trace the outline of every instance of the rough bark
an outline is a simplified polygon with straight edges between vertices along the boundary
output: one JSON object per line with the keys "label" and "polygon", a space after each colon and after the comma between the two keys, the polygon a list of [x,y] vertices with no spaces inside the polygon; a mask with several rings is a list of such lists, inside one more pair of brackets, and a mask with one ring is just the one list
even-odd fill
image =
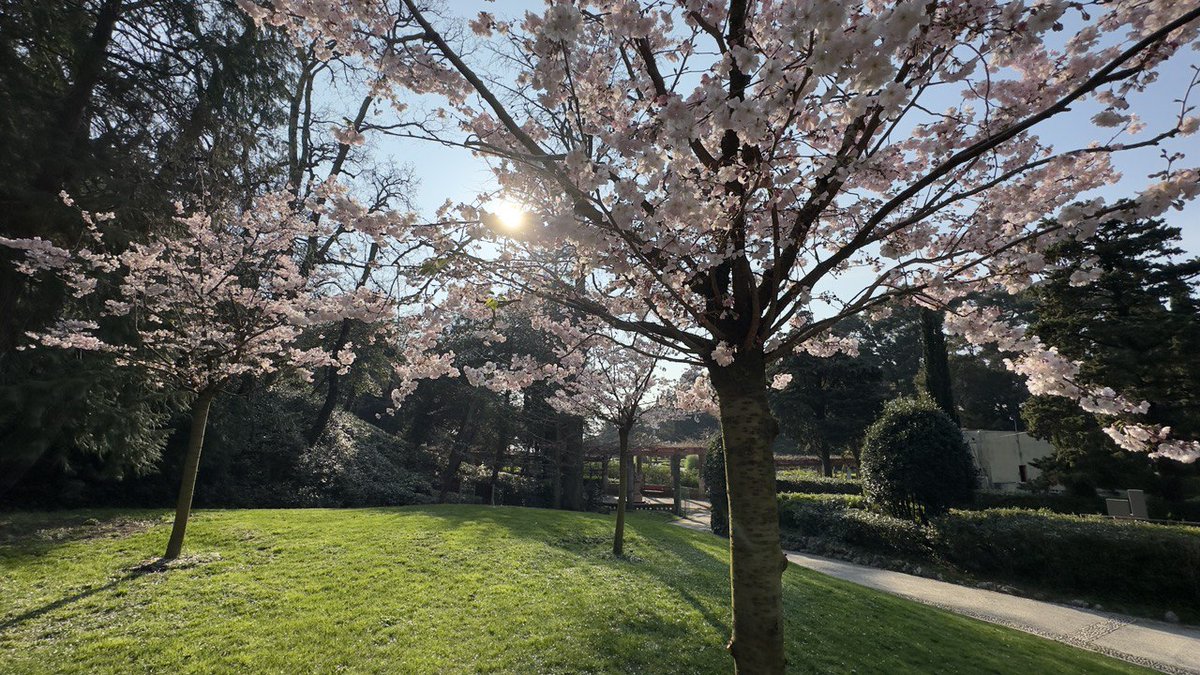
{"label": "rough bark", "polygon": [[169,560],[177,558],[181,552],[191,508],[198,469],[210,407],[215,394],[215,389],[201,393],[193,404],[191,413],[192,417],[188,444],[183,467],[174,523],[164,558]]}
{"label": "rough bark", "polygon": [[626,509],[628,498],[628,489],[630,461],[629,452],[629,429],[622,426],[619,430],[619,476],[617,511],[613,548],[613,554],[618,557],[623,555],[623,539]]}
{"label": "rough bark", "polygon": [[769,408],[764,359],[760,353],[744,352],[728,367],[711,367],[709,373],[718,396],[725,457],[727,492],[729,505],[733,626],[729,647],[738,673],[772,674],[785,672],[783,632],[782,575],[787,563],[781,548],[772,445],[779,427]]}

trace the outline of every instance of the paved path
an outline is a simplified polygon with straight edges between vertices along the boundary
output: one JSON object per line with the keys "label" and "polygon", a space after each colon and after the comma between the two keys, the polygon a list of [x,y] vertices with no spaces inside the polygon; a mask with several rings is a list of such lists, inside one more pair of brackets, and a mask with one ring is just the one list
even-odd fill
{"label": "paved path", "polygon": [[[786,552],[789,561],[827,575],[985,621],[1003,625],[1149,667],[1163,672],[1200,675],[1200,629],[1105,612],[1083,609],[954,584],[888,570],[878,569],[798,552]],[[679,525],[693,529],[708,529],[704,517],[674,521]]]}

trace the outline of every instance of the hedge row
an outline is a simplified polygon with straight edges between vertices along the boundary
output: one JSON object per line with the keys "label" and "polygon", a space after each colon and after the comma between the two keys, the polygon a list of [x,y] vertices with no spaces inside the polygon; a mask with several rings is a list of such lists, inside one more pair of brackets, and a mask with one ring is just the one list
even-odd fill
{"label": "hedge row", "polygon": [[777,493],[831,494],[862,495],[862,484],[860,480],[833,477],[813,476],[796,477],[777,477]]}
{"label": "hedge row", "polygon": [[[1055,513],[1080,515],[1105,514],[1105,499],[1099,496],[1089,497],[1064,494],[1018,492],[1019,493],[1001,493],[977,492],[972,503],[962,508],[975,510],[1013,508],[1051,511]],[[1200,499],[1196,498],[1177,502],[1168,502],[1155,495],[1147,495],[1147,504],[1150,517],[1157,519],[1200,522]]]}
{"label": "hedge row", "polygon": [[834,500],[798,499],[791,495],[781,498],[781,525],[786,539],[810,538],[824,545],[840,545],[876,553],[949,564],[962,571],[989,578],[1026,583],[1058,592],[1092,594],[1119,598],[1164,599],[1200,606],[1200,528],[1111,520],[1015,509],[993,509],[985,511],[955,511],[934,520],[929,528],[908,521],[843,506]]}
{"label": "hedge row", "polygon": [[972,504],[964,508],[975,510],[1012,508],[1038,510],[1043,509],[1062,514],[1103,514],[1105,507],[1104,499],[1100,497],[1088,497],[1064,494],[1021,492],[998,493],[980,491],[975,494]]}
{"label": "hedge row", "polygon": [[1176,599],[1200,605],[1200,529],[1183,526],[1169,526],[1012,509],[996,509],[976,512],[955,512],[935,523],[932,534],[933,547],[950,563],[976,574],[1026,581],[1052,589],[1112,594],[1132,598]]}
{"label": "hedge row", "polygon": [[846,508],[834,500],[821,501],[801,498],[808,495],[786,495],[781,498],[780,517],[784,539],[810,538],[882,554],[906,557],[928,558],[932,553],[921,527],[913,522],[871,512],[857,508]]}
{"label": "hedge row", "polygon": [[851,494],[790,493],[777,495],[782,508],[791,503],[818,504],[829,505],[842,508],[859,509],[866,509],[866,499],[863,495]]}

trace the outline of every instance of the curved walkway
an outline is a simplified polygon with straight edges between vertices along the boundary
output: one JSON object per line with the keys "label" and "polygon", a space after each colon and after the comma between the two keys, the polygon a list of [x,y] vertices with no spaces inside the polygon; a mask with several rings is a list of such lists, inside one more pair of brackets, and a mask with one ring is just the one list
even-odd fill
{"label": "curved walkway", "polygon": [[[899,572],[868,567],[799,552],[785,552],[789,561],[818,572],[854,583],[981,620],[1006,626],[1152,668],[1163,672],[1200,675],[1200,629],[1101,611],[1088,610],[944,582]],[[704,516],[697,514],[675,523],[693,529],[708,529]]]}

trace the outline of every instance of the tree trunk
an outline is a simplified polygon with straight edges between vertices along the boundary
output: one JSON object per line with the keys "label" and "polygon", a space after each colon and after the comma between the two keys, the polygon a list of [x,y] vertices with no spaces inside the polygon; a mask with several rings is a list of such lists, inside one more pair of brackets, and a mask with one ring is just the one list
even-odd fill
{"label": "tree trunk", "polygon": [[764,359],[762,353],[744,352],[728,367],[710,367],[710,376],[718,397],[725,458],[730,530],[733,629],[729,647],[738,673],[773,674],[785,672],[783,629],[782,573],[788,564],[781,548],[772,445],[779,427],[769,408]]}
{"label": "tree trunk", "polygon": [[622,427],[619,431],[619,476],[617,511],[613,548],[613,555],[619,557],[623,555],[623,539],[626,511],[630,461],[629,454],[629,429]]}
{"label": "tree trunk", "polygon": [[585,509],[584,488],[584,455],[583,448],[584,422],[582,418],[574,415],[559,415],[557,435],[557,440],[563,448],[564,459],[563,478],[563,509],[580,511]]}
{"label": "tree trunk", "polygon": [[[472,423],[469,418],[463,418],[459,431],[451,445],[451,449],[446,468],[441,477],[441,486],[438,498],[438,503],[445,503],[449,493],[455,482],[463,461],[465,452],[473,443],[481,426],[477,423]],[[469,414],[478,409],[474,405],[467,409]]]}
{"label": "tree trunk", "polygon": [[552,446],[552,469],[550,474],[552,493],[552,504],[554,509],[561,509],[563,504],[562,500],[563,492],[563,478],[562,445],[556,433],[556,438],[551,442]]}
{"label": "tree trunk", "polygon": [[182,473],[174,523],[164,558],[169,560],[178,558],[181,552],[194,494],[194,490],[210,407],[216,390],[209,390],[201,393],[192,406],[192,416],[189,440]]}
{"label": "tree trunk", "polygon": [[821,463],[822,473],[825,477],[832,477],[833,473],[830,448],[822,443],[817,448],[817,453]]}
{"label": "tree trunk", "polygon": [[496,494],[499,477],[509,443],[509,421],[502,408],[498,424],[496,439],[496,447],[494,455],[488,490],[488,500],[491,505],[496,505]]}
{"label": "tree trunk", "polygon": [[681,458],[680,454],[676,453],[670,457],[670,465],[672,480],[673,510],[674,514],[678,516],[682,515],[681,475]]}
{"label": "tree trunk", "polygon": [[100,7],[88,42],[81,51],[74,68],[74,80],[54,118],[53,125],[48,131],[51,141],[56,145],[57,153],[52,157],[45,158],[46,163],[35,179],[35,187],[46,192],[54,193],[62,189],[78,146],[86,134],[87,111],[107,61],[106,53],[122,10],[123,0],[106,0]]}

